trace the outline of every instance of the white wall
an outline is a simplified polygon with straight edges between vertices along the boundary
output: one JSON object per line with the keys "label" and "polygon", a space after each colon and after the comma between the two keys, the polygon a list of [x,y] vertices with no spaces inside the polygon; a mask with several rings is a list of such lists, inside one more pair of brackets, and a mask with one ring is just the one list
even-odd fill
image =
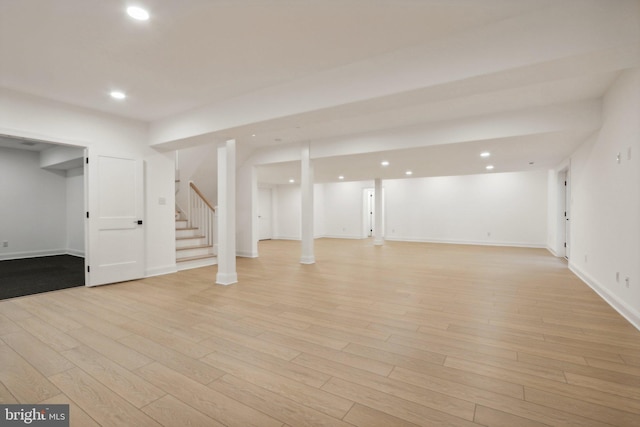
{"label": "white wall", "polygon": [[320,185],[324,199],[324,207],[323,212],[325,232],[324,236],[335,238],[362,238],[363,220],[363,190],[374,186],[373,181],[357,181],[353,182],[328,183]]}
{"label": "white wall", "polygon": [[[4,89],[0,89],[0,133],[78,146],[87,147],[92,153],[130,156],[144,161],[146,182],[145,201],[145,235],[146,275],[168,273],[176,270],[175,258],[174,185],[174,153],[159,153],[148,146],[148,125],[142,122],[123,118]],[[161,204],[160,199],[164,199],[167,203]]]}
{"label": "white wall", "polygon": [[3,247],[0,243],[0,259],[6,259],[67,253],[67,179],[64,171],[53,171],[40,168],[40,153],[25,150],[0,148],[0,242],[8,241],[8,247]]}
{"label": "white wall", "polygon": [[301,194],[299,185],[281,185],[274,188],[275,197],[274,198],[275,202],[274,213],[275,217],[273,234],[275,239],[286,239],[301,240]]}
{"label": "white wall", "polygon": [[[571,231],[569,267],[640,329],[640,115],[640,68],[623,72],[604,97],[603,114],[603,125],[600,131],[579,148],[571,157]],[[616,272],[620,273],[620,280],[616,282]],[[629,287],[626,286],[625,277],[629,277]],[[620,163],[615,159],[620,152]]]}
{"label": "white wall", "polygon": [[394,240],[423,241],[517,246],[545,247],[546,239],[547,195],[547,171],[533,171],[532,172],[502,173],[384,181],[386,204],[386,238]]}
{"label": "white wall", "polygon": [[[392,240],[445,242],[536,247],[545,247],[547,212],[547,170],[515,173],[499,173],[465,176],[403,179],[382,181],[385,195],[385,239]],[[316,235],[339,238],[361,238],[363,227],[363,190],[374,186],[372,181],[316,184],[316,223]],[[273,238],[300,239],[300,194],[298,186],[278,186],[276,222],[278,232]]]}
{"label": "white wall", "polygon": [[198,146],[179,150],[177,154],[177,168],[179,172],[180,181],[178,185],[178,191],[176,194],[176,201],[181,208],[187,210],[189,185],[189,181],[193,181],[209,201],[215,206],[217,203],[217,145],[213,143],[211,144]]}
{"label": "white wall", "polygon": [[85,256],[85,231],[84,227],[85,223],[84,171],[84,170],[82,167],[66,171],[66,244],[67,252],[74,255],[81,256]]}

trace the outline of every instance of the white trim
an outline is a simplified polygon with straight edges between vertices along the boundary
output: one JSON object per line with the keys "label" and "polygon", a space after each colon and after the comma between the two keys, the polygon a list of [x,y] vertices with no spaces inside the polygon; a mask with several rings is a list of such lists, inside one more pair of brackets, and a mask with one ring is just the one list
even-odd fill
{"label": "white trim", "polygon": [[421,239],[413,238],[391,237],[385,237],[385,241],[398,241],[424,243],[438,243],[451,244],[470,245],[489,246],[512,247],[534,248],[539,249],[547,249],[546,243],[537,243],[539,244],[531,243],[509,242],[494,241],[490,242],[484,241],[471,241],[439,239]]}
{"label": "white trim", "polygon": [[548,246],[545,248],[555,257],[561,257],[561,255],[560,255],[550,247]]}
{"label": "white trim", "polygon": [[256,258],[258,257],[258,253],[257,252],[249,251],[236,251],[236,255],[240,257],[251,258]]}
{"label": "white trim", "polygon": [[237,273],[218,273],[216,277],[216,284],[221,285],[227,286],[238,282],[238,278]]}
{"label": "white trim", "polygon": [[162,267],[157,267],[150,269],[146,270],[145,275],[145,277],[150,277],[164,275],[174,273],[178,271],[178,270],[175,264],[173,265],[169,265]]}
{"label": "white trim", "polygon": [[85,252],[82,250],[71,249],[67,249],[66,254],[83,258],[85,257]]}
{"label": "white trim", "polygon": [[64,255],[68,254],[68,250],[64,249],[53,249],[49,250],[30,251],[20,252],[16,252],[4,254],[0,254],[0,260],[7,260],[29,258],[34,258],[39,257],[60,255]]}
{"label": "white trim", "polygon": [[316,236],[316,240],[318,238],[322,238],[343,239],[356,239],[361,240],[370,238],[366,236],[364,237],[361,235],[323,235],[321,236]]}
{"label": "white trim", "polygon": [[573,273],[590,287],[613,308],[621,315],[633,325],[636,329],[640,330],[640,313],[613,294],[605,287],[599,283],[593,278],[586,273],[582,271],[573,264],[569,262],[569,268]]}

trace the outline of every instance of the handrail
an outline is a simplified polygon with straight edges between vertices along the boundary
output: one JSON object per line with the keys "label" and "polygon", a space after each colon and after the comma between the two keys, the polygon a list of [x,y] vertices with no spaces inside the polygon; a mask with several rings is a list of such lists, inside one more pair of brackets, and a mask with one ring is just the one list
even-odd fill
{"label": "handrail", "polygon": [[209,208],[215,212],[216,209],[208,200],[202,193],[198,188],[193,181],[190,181],[189,184],[190,188],[194,190],[195,192]]}
{"label": "handrail", "polygon": [[189,181],[188,204],[188,210],[187,214],[189,227],[197,228],[202,232],[208,246],[212,246],[215,248],[215,231],[216,224],[215,213],[215,209],[193,182]]}

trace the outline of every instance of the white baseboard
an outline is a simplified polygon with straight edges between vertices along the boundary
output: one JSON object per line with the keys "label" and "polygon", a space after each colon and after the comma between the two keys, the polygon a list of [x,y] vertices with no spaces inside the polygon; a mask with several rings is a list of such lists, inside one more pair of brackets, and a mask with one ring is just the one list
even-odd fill
{"label": "white baseboard", "polygon": [[640,313],[613,294],[605,287],[596,281],[596,280],[586,273],[582,271],[570,262],[568,268],[590,287],[613,308],[633,325],[636,329],[640,330]]}
{"label": "white baseboard", "polygon": [[398,241],[422,243],[436,243],[451,244],[470,245],[489,246],[512,247],[532,248],[541,249],[546,248],[546,244],[527,243],[517,242],[491,241],[456,240],[440,239],[430,239],[410,238],[391,236],[384,236],[385,241]]}
{"label": "white baseboard", "polygon": [[323,238],[342,239],[363,239],[367,238],[360,235],[336,235],[326,234],[328,235],[316,236],[316,238]]}
{"label": "white baseboard", "polygon": [[164,275],[174,273],[178,271],[178,270],[175,264],[171,265],[169,265],[160,267],[156,267],[149,269],[147,269],[145,273],[145,277],[150,277]]}
{"label": "white baseboard", "polygon": [[66,254],[83,258],[85,257],[85,253],[83,250],[67,249]]}
{"label": "white baseboard", "polygon": [[33,251],[15,252],[3,254],[0,254],[0,260],[6,260],[27,258],[31,258],[48,256],[63,255],[67,254],[69,252],[65,249],[56,249],[54,250],[43,250]]}
{"label": "white baseboard", "polygon": [[257,252],[249,251],[236,251],[236,256],[248,258],[256,258],[258,257],[258,253]]}
{"label": "white baseboard", "polygon": [[560,257],[560,255],[554,250],[548,246],[546,248],[552,255],[556,257]]}

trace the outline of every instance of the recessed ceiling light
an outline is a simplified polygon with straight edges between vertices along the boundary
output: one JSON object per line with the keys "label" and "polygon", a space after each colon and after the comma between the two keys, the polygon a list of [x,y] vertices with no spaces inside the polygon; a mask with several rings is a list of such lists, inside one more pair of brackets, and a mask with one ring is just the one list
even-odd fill
{"label": "recessed ceiling light", "polygon": [[126,94],[124,92],[120,91],[111,91],[110,94],[111,97],[115,99],[121,100],[126,98]]}
{"label": "recessed ceiling light", "polygon": [[494,168],[494,166],[492,165],[487,165],[486,168],[488,170],[493,170]]}
{"label": "recessed ceiling light", "polygon": [[479,155],[484,158],[491,156],[489,155],[491,155],[490,152],[483,152]]}
{"label": "recessed ceiling light", "polygon": [[252,133],[252,137],[255,137],[256,136],[255,132],[253,135]]}
{"label": "recessed ceiling light", "polygon": [[345,177],[341,175],[337,178],[340,180],[343,180],[344,178]]}
{"label": "recessed ceiling light", "polygon": [[140,7],[135,6],[131,6],[127,8],[127,14],[131,17],[137,20],[144,21],[145,21],[149,19],[149,15],[148,11]]}
{"label": "recessed ceiling light", "polygon": [[413,172],[410,170],[408,170],[404,173],[407,175],[412,175]]}
{"label": "recessed ceiling light", "polygon": [[385,161],[387,160],[381,162],[382,167],[383,166],[387,166],[389,165],[389,161]]}
{"label": "recessed ceiling light", "polygon": [[293,183],[296,181],[293,179],[289,179],[289,183]]}

